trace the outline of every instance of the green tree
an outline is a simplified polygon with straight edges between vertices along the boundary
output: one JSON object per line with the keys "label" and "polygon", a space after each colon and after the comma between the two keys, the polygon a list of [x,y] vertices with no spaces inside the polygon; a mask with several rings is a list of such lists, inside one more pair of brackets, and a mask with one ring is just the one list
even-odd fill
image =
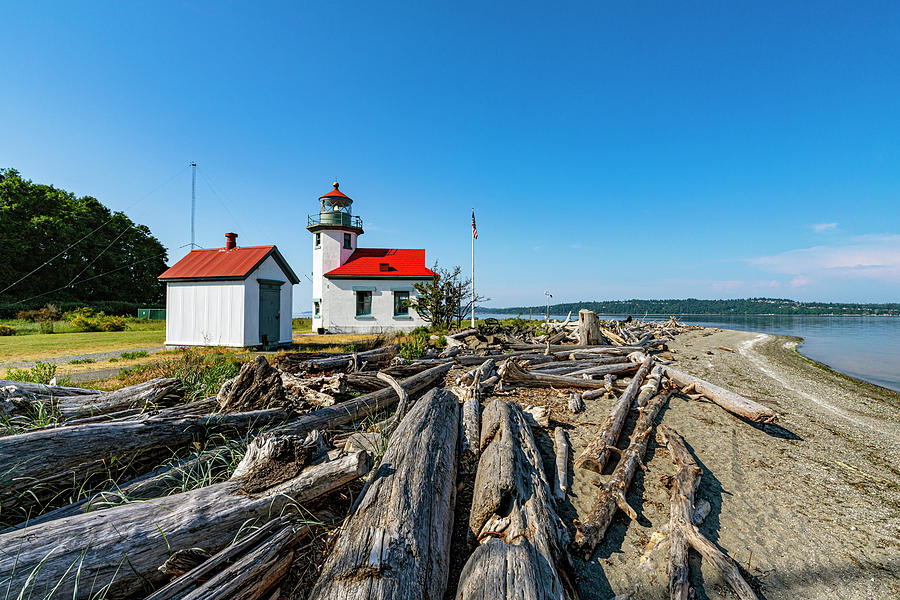
{"label": "green tree", "polygon": [[[456,266],[451,269],[441,269],[436,261],[432,270],[436,275],[433,279],[424,283],[418,283],[414,284],[417,296],[411,299],[410,304],[423,319],[434,327],[440,329],[448,329],[454,326],[459,327],[463,319],[470,314],[473,300],[471,293],[471,279],[463,278],[460,267]],[[476,295],[475,302],[486,301],[490,299]]]}
{"label": "green tree", "polygon": [[156,279],[166,268],[166,250],[145,225],[137,225],[121,212],[112,212],[95,198],[87,196],[79,198],[67,191],[25,180],[15,169],[0,169],[0,238],[4,247],[4,259],[0,264],[0,302],[33,301],[40,304],[53,301],[125,301],[154,304],[164,301],[164,288]]}

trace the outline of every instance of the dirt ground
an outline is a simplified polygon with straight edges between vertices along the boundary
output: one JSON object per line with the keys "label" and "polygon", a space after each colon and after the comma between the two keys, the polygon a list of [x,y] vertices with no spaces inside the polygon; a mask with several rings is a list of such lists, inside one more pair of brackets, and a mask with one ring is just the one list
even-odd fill
{"label": "dirt ground", "polygon": [[[658,419],[681,433],[703,471],[697,501],[707,500],[713,509],[699,529],[740,564],[765,599],[900,598],[900,394],[844,377],[797,354],[795,338],[743,332],[708,329],[681,334],[670,346],[676,358],[673,366],[761,402],[779,413],[778,426],[757,426],[732,415],[710,402],[673,397]],[[669,495],[660,478],[675,472],[667,449],[651,440],[643,473],[639,470],[626,498],[640,516],[634,523],[619,511],[605,538],[590,560],[575,559],[576,576],[583,600],[657,599],[667,597],[667,576]],[[565,412],[566,394],[543,390],[524,390],[515,393],[519,402],[552,405],[554,420],[565,421],[576,457],[612,408],[613,400],[586,401],[587,411],[576,416]],[[598,494],[591,480],[605,480],[614,463],[601,476],[576,468],[570,493],[561,511],[567,522],[587,516]],[[716,570],[691,551],[691,581],[698,599],[734,596]],[[551,438],[538,432],[548,474],[554,473]],[[633,425],[633,416],[622,434],[627,438]]]}

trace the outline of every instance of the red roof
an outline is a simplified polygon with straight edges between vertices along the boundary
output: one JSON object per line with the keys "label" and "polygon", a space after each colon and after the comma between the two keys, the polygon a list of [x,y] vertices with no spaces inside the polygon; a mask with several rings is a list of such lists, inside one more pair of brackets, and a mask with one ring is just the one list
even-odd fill
{"label": "red roof", "polygon": [[394,249],[358,248],[351,255],[345,264],[325,274],[326,277],[367,277],[390,278],[433,278],[436,274],[425,266],[425,249]]}
{"label": "red roof", "polygon": [[299,280],[274,245],[260,246],[238,247],[228,250],[224,248],[202,249],[193,250],[159,276],[159,280],[192,279],[244,279],[269,256],[272,254],[293,284],[299,283]]}
{"label": "red roof", "polygon": [[319,198],[325,198],[334,197],[345,198],[349,200],[350,198],[343,193],[338,189],[339,184],[336,180],[333,185],[334,189],[323,195]]}

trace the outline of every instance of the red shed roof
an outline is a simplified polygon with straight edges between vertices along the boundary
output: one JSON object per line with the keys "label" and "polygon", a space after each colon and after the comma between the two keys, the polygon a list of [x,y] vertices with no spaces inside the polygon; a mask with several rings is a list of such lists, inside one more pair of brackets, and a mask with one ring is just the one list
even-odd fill
{"label": "red shed roof", "polygon": [[425,249],[396,249],[358,248],[351,255],[345,264],[325,274],[326,277],[350,278],[418,278],[422,279],[435,277],[435,273],[425,266]]}
{"label": "red shed roof", "polygon": [[247,278],[255,268],[272,255],[293,285],[299,283],[299,279],[274,245],[260,246],[238,247],[228,250],[224,248],[202,249],[192,250],[157,278],[161,280],[243,279]]}

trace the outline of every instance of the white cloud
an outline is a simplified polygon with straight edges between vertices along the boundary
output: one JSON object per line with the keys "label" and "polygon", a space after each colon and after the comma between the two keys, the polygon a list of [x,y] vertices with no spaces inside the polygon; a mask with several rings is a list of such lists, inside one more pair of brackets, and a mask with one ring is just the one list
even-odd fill
{"label": "white cloud", "polygon": [[813,224],[809,227],[816,233],[824,233],[829,231],[833,231],[837,229],[838,223],[834,222],[830,223],[823,223]]}
{"label": "white cloud", "polygon": [[900,282],[900,235],[866,235],[854,237],[844,244],[822,245],[789,251],[774,255],[757,257],[749,260],[749,264],[767,271],[792,276],[791,286],[796,287],[806,285],[814,281],[863,278],[888,282]]}

